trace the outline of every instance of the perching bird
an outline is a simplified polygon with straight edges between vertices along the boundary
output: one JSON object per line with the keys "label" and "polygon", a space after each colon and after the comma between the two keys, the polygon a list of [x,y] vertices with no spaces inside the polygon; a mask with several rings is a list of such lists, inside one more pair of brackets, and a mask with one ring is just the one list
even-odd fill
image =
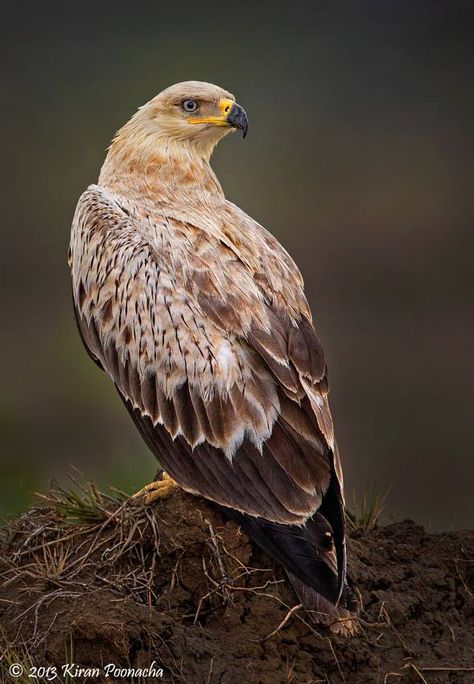
{"label": "perching bird", "polygon": [[190,81],[171,86],[140,108],[114,137],[96,185],[91,185],[79,199],[72,226],[70,253],[74,307],[81,336],[91,357],[110,375],[143,438],[166,472],[166,476],[142,490],[148,503],[179,485],[186,491],[211,499],[267,552],[284,566],[302,603],[338,632],[351,633],[355,624],[346,608],[346,565],[343,481],[329,406],[325,356],[303,290],[302,276],[290,256],[270,233],[227,199],[208,161],[219,139],[238,129],[247,135],[247,115],[229,92],[209,83]]}

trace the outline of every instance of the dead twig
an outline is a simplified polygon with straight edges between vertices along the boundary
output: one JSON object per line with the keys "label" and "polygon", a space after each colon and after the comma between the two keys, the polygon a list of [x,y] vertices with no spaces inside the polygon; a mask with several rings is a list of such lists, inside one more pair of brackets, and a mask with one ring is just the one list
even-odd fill
{"label": "dead twig", "polygon": [[269,635],[261,641],[265,641],[269,639],[280,631],[288,621],[290,619],[291,615],[295,613],[295,612],[303,607],[303,604],[300,603],[292,607],[288,612],[285,617],[281,622],[276,629],[272,631]]}

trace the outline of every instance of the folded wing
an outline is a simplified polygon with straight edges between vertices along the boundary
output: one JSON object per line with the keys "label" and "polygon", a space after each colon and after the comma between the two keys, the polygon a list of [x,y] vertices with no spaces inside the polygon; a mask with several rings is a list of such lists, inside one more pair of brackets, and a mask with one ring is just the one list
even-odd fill
{"label": "folded wing", "polygon": [[[328,402],[324,354],[306,308],[296,313],[284,308],[284,291],[271,292],[272,274],[250,268],[231,245],[190,225],[163,215],[150,216],[124,206],[117,198],[94,186],[81,197],[74,221],[71,245],[73,296],[78,324],[85,345],[93,359],[111,376],[138,429],[167,472],[186,490],[207,497],[235,515],[246,530],[295,575],[333,601],[337,601],[344,580],[345,562],[342,484]],[[321,544],[316,515],[324,518],[330,530]],[[302,287],[298,282],[288,282],[286,288]],[[280,268],[287,268],[286,254]]]}

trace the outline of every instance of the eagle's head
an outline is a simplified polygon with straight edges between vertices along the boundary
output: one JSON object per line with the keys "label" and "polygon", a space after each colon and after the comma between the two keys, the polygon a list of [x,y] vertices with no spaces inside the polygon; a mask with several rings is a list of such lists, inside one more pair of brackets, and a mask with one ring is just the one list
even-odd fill
{"label": "eagle's head", "polygon": [[201,156],[209,158],[215,146],[227,133],[240,129],[245,137],[248,127],[247,115],[242,107],[236,103],[233,95],[220,87],[206,82],[194,81],[186,81],[172,86],[166,89],[140,108],[130,121],[118,134],[119,139],[124,131],[143,140],[149,146],[158,145],[181,146],[185,149],[198,152]]}

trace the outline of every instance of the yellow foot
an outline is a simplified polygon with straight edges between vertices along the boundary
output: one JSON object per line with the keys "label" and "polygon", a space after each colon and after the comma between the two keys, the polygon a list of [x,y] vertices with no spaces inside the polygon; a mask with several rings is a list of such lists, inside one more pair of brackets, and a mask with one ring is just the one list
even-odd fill
{"label": "yellow foot", "polygon": [[168,498],[175,490],[180,488],[180,485],[173,480],[170,476],[163,472],[159,480],[152,482],[144,487],[133,495],[132,499],[142,498],[144,505],[149,505],[159,499]]}

